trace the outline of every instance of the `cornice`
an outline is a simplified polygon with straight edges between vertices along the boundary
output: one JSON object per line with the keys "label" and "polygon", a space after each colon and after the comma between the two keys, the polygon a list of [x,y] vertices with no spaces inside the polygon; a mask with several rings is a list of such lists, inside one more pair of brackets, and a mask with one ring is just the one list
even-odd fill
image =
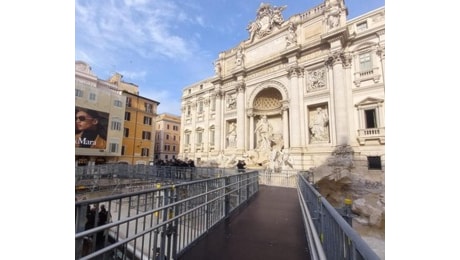
{"label": "cornice", "polygon": [[324,42],[331,43],[340,40],[343,46],[348,39],[349,35],[347,28],[348,27],[342,27],[326,33],[323,33],[320,37],[323,43]]}

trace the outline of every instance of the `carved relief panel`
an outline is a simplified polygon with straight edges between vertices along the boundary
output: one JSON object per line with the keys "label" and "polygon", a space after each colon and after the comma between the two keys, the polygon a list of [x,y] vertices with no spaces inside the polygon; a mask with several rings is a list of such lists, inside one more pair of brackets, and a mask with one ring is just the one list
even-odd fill
{"label": "carved relief panel", "polygon": [[227,93],[226,96],[225,100],[226,108],[228,111],[236,109],[237,100],[236,99],[236,93]]}
{"label": "carved relief panel", "polygon": [[327,76],[326,70],[323,66],[323,68],[316,69],[307,71],[306,75],[307,87],[307,92],[311,92],[319,90],[324,89],[326,88]]}

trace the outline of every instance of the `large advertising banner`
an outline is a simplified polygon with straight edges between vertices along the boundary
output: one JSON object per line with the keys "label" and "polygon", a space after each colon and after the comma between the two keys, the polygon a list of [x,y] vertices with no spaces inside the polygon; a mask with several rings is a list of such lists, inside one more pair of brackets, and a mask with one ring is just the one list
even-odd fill
{"label": "large advertising banner", "polygon": [[88,109],[80,107],[75,107],[75,147],[85,148],[100,149],[106,149],[107,142],[108,120],[109,114],[104,112]]}

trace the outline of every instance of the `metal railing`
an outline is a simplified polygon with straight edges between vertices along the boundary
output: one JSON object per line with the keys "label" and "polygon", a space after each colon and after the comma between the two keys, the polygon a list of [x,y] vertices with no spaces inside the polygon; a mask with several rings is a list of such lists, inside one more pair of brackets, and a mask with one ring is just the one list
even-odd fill
{"label": "metal railing", "polygon": [[297,188],[298,172],[295,170],[285,170],[281,172],[275,173],[273,173],[267,170],[262,170],[264,171],[259,171],[259,184],[262,185],[273,186],[286,187],[293,188]]}
{"label": "metal railing", "polygon": [[147,179],[166,178],[176,180],[183,180],[188,181],[193,180],[233,174],[237,173],[236,168],[199,167],[169,166],[145,165],[110,164],[103,164],[105,165],[82,166],[75,166],[75,175],[76,181],[90,179],[113,178],[122,178],[131,179],[135,178],[142,179]]}
{"label": "metal railing", "polygon": [[[246,173],[195,181],[124,194],[115,195],[94,199],[79,201],[75,203],[76,220],[75,251],[75,259],[161,259],[175,259],[218,223],[230,215],[233,211],[246,202],[259,191],[258,172],[254,171]],[[110,214],[108,223],[98,223],[98,214],[89,214],[92,206],[98,210],[102,204]]]}
{"label": "metal railing", "polygon": [[376,260],[380,259],[378,256],[338,212],[312,185],[307,178],[312,176],[305,176],[299,173],[298,178],[298,191],[306,232],[308,242],[312,259],[324,259],[333,260],[337,259],[357,260],[361,259],[372,260]]}

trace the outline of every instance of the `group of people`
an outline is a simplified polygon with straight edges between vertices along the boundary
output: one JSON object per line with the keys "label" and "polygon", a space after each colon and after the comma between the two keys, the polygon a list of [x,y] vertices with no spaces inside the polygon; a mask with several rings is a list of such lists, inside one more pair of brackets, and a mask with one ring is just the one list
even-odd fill
{"label": "group of people", "polygon": [[195,167],[195,164],[193,160],[189,159],[188,161],[185,161],[175,158],[164,161],[165,160],[159,159],[155,160],[154,165],[159,166],[168,166],[185,167]]}
{"label": "group of people", "polygon": [[[86,213],[86,217],[85,230],[91,229],[97,226],[102,226],[110,222],[111,222],[111,216],[110,212],[106,209],[104,204],[102,204],[98,213],[96,208],[89,205],[87,207]],[[84,239],[83,250],[83,254],[85,255],[91,252],[92,244],[93,237],[89,236]],[[105,235],[104,237],[104,231],[101,231],[96,234],[96,248],[102,248],[104,244]]]}

